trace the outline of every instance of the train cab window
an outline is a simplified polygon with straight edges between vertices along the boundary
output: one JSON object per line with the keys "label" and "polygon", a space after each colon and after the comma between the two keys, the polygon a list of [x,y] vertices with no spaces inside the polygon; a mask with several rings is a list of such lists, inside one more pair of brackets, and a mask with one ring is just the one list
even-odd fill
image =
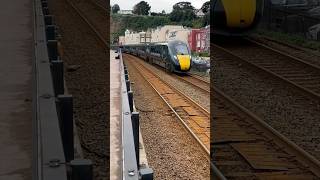
{"label": "train cab window", "polygon": [[181,55],[188,55],[189,54],[189,50],[188,50],[187,46],[186,46],[182,44],[177,44],[175,47],[176,54]]}

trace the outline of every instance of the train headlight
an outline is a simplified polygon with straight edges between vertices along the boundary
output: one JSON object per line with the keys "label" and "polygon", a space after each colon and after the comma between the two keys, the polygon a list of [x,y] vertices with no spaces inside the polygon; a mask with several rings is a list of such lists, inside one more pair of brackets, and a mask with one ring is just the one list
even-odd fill
{"label": "train headlight", "polygon": [[173,56],[175,57],[173,58],[177,60],[177,56]]}

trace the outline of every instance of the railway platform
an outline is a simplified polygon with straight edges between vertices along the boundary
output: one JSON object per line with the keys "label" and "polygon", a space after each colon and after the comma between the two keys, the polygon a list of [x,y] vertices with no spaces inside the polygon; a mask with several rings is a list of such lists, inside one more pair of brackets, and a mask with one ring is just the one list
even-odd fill
{"label": "railway platform", "polygon": [[143,180],[153,180],[153,171],[149,168],[145,150],[143,140],[139,126],[139,115],[134,106],[133,93],[130,88],[130,83],[127,71],[123,63],[121,52],[117,52],[111,49],[110,54],[110,180],[125,179],[138,179],[139,175]]}
{"label": "railway platform", "polygon": [[32,179],[32,92],[32,58],[34,53],[32,48],[33,40],[33,5],[32,0],[13,0],[9,1],[0,1],[0,20],[3,24],[0,29],[0,53],[1,57],[0,66],[0,141],[1,150],[0,151],[0,179],[13,180],[27,180]]}

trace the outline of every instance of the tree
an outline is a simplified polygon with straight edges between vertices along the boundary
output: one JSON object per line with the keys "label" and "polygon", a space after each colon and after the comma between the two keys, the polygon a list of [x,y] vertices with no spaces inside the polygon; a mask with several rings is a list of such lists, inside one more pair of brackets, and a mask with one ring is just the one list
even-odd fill
{"label": "tree", "polygon": [[147,2],[143,1],[140,2],[134,6],[133,11],[134,14],[141,15],[148,15],[151,8],[151,7]]}
{"label": "tree", "polygon": [[205,15],[204,14],[203,21],[203,26],[206,26],[210,24],[210,1],[206,2],[205,2],[201,8],[201,9]]}
{"label": "tree", "polygon": [[116,5],[112,6],[112,13],[116,14],[120,9],[119,5],[118,4],[114,4]]}
{"label": "tree", "polygon": [[162,10],[162,14],[165,15],[166,14],[165,10]]}
{"label": "tree", "polygon": [[[189,22],[195,19],[196,17],[194,10],[195,9],[191,4],[190,2],[178,2],[180,3],[176,3],[173,7],[173,10],[170,15],[170,20],[174,22],[186,22],[183,24],[190,24]],[[187,22],[189,23],[186,23]]]}
{"label": "tree", "polygon": [[202,6],[201,9],[204,14],[209,13],[210,13],[210,1],[205,2]]}

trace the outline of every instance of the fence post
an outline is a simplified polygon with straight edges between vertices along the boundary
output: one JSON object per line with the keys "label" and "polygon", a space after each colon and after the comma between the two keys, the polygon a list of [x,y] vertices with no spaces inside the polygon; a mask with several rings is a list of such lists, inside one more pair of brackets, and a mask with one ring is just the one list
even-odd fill
{"label": "fence post", "polygon": [[60,128],[62,136],[64,150],[66,161],[69,162],[74,159],[74,144],[73,125],[73,99],[72,95],[58,95],[58,99],[60,112]]}
{"label": "fence post", "polygon": [[135,150],[136,154],[137,166],[139,168],[140,163],[139,144],[139,112],[133,112],[131,117],[132,121],[133,134],[134,138]]}
{"label": "fence post", "polygon": [[153,180],[153,170],[150,168],[142,168],[144,169],[140,169],[140,172],[141,180]]}
{"label": "fence post", "polygon": [[55,61],[52,61],[51,64],[52,64],[51,68],[53,77],[54,84],[55,96],[64,94],[64,66],[63,61],[59,60]]}
{"label": "fence post", "polygon": [[93,165],[91,160],[87,159],[74,159],[76,160],[72,160],[70,164],[72,173],[72,179],[70,180],[93,180]]}
{"label": "fence post", "polygon": [[49,59],[50,61],[57,60],[58,58],[58,41],[56,40],[48,40],[47,45],[48,45],[48,49]]}
{"label": "fence post", "polygon": [[128,94],[129,103],[130,111],[133,112],[133,92],[131,91],[129,91]]}

